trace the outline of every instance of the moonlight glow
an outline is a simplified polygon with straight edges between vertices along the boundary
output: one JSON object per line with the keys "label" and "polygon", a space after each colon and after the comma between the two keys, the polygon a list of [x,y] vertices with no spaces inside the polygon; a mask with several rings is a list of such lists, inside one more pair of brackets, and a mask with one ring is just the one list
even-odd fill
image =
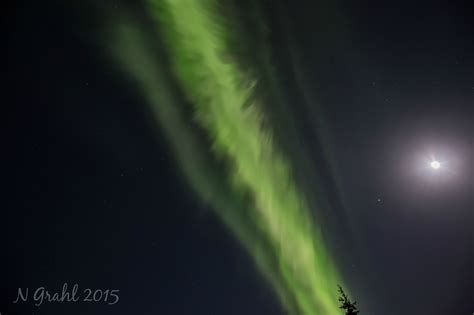
{"label": "moonlight glow", "polygon": [[435,160],[431,162],[430,165],[432,169],[436,170],[440,168],[441,166],[441,164],[437,161]]}

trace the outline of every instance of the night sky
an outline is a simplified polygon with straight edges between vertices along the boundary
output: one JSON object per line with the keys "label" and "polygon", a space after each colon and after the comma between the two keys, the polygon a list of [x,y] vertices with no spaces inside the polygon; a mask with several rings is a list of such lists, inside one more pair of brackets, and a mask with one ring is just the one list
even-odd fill
{"label": "night sky", "polygon": [[[3,11],[4,49],[3,104],[6,129],[2,134],[5,195],[0,218],[3,244],[0,280],[0,315],[23,314],[294,314],[277,293],[246,243],[246,233],[260,226],[257,222],[229,223],[218,207],[219,202],[240,201],[228,206],[248,205],[252,197],[234,195],[230,164],[212,144],[213,133],[198,123],[184,94],[187,86],[174,77],[173,50],[164,37],[154,41],[150,8],[143,1],[116,1],[101,2],[17,1]],[[474,227],[474,9],[469,1],[344,1],[220,0],[223,12],[242,24],[239,34],[231,38],[229,54],[221,56],[225,63],[235,60],[258,79],[257,92],[267,125],[295,177],[295,190],[305,198],[327,245],[327,256],[363,315],[458,315],[474,313],[473,231]],[[123,64],[140,64],[144,59],[114,46],[111,34],[129,18],[141,33],[166,82],[155,91],[172,94],[184,124],[166,128],[153,110],[148,91]],[[64,283],[78,284],[80,289],[120,290],[120,301],[114,305],[99,302],[45,303],[36,307],[33,301],[14,304],[19,288],[60,290]],[[213,182],[200,191],[185,164],[194,158],[211,167],[198,170]],[[256,167],[259,183],[246,187],[257,200],[260,184],[265,183],[265,165]],[[178,129],[184,128],[201,142],[184,143]],[[111,47],[118,49],[125,62],[109,52]],[[430,166],[434,160],[441,162],[438,170]],[[197,155],[180,156],[187,149]],[[256,241],[270,241],[256,236]],[[276,185],[271,177],[268,186]]]}

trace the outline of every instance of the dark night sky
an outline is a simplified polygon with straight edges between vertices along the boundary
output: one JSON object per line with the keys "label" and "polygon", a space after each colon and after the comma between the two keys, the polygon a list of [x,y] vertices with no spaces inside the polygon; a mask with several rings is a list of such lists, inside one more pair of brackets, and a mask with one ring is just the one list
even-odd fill
{"label": "dark night sky", "polygon": [[[93,37],[94,19],[85,28],[78,14],[53,1],[35,2],[17,1],[3,12],[4,49],[6,65],[3,104],[8,111],[3,141],[7,190],[0,220],[4,239],[0,280],[0,314],[282,314],[278,301],[243,249],[206,207],[202,206],[177,175],[175,163],[143,103],[142,97],[85,39]],[[467,1],[346,1],[334,2],[297,1],[290,3],[264,1],[278,70],[287,75],[288,93],[298,98],[288,59],[291,52],[281,30],[287,27],[303,68],[303,77],[324,105],[337,172],[327,186],[341,185],[334,195],[336,211],[348,213],[346,218],[356,229],[358,247],[353,261],[345,259],[344,274],[352,281],[356,300],[371,302],[366,314],[471,314],[473,310],[473,231],[474,39],[474,10]],[[120,303],[114,306],[91,304],[33,306],[12,304],[18,287],[59,287],[65,282],[79,284],[81,288],[120,288]],[[436,149],[452,161],[453,173],[438,181],[417,172],[416,155]],[[311,126],[314,117],[304,115],[304,109],[295,108],[295,116],[301,121],[302,140],[317,157],[317,146],[312,150]]]}
{"label": "dark night sky", "polygon": [[[372,310],[376,314],[461,314],[471,312],[473,296],[472,233],[474,221],[472,217],[474,174],[473,164],[474,106],[474,42],[471,37],[474,33],[472,11],[466,3],[452,2],[370,1],[362,2],[346,3],[335,9],[328,5],[318,8],[315,3],[310,11],[307,6],[287,6],[282,10],[293,18],[293,33],[300,43],[300,53],[305,64],[304,72],[325,106],[327,118],[330,122],[335,151],[335,158],[340,169],[339,179],[344,190],[339,196],[354,225],[362,244],[362,260],[347,261],[350,277],[355,277],[360,294],[369,300],[376,295],[380,300]],[[438,181],[419,171],[420,161],[414,157],[428,152],[443,152],[451,161],[452,173]],[[335,17],[334,11],[338,12],[345,17]]]}

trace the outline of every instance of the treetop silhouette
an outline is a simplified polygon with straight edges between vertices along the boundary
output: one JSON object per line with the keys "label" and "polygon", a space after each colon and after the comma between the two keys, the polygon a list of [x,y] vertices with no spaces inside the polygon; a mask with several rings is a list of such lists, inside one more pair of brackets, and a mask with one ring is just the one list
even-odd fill
{"label": "treetop silhouette", "polygon": [[345,310],[345,315],[355,315],[359,313],[359,310],[357,310],[356,303],[355,301],[353,302],[349,299],[340,285],[338,285],[338,291],[340,295],[338,299],[341,304],[340,308]]}

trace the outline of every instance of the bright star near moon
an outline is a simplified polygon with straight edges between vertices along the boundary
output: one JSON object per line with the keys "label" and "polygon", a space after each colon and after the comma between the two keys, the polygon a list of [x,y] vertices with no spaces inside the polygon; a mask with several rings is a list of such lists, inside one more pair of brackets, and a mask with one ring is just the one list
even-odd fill
{"label": "bright star near moon", "polygon": [[440,168],[441,166],[441,164],[437,161],[435,160],[431,162],[430,165],[432,169],[436,170]]}

